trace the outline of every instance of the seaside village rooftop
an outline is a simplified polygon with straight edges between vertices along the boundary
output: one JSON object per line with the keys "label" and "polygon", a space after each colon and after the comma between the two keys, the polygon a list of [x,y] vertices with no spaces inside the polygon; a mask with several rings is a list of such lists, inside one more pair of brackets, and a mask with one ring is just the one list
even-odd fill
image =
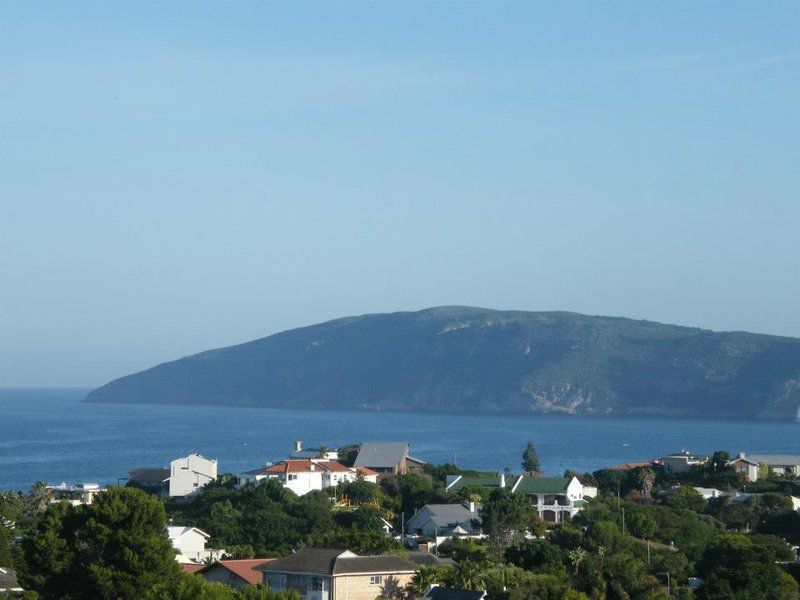
{"label": "seaside village rooftop", "polygon": [[[374,600],[411,583],[420,568],[444,568],[455,564],[451,558],[440,556],[439,549],[454,543],[485,542],[491,531],[486,530],[482,503],[496,491],[523,499],[545,527],[554,527],[575,519],[599,493],[592,479],[583,482],[581,476],[548,477],[536,472],[466,472],[443,475],[443,493],[457,502],[429,502],[400,515],[382,508],[374,501],[366,506],[375,513],[377,531],[409,548],[405,557],[361,553],[345,548],[293,548],[289,555],[258,558],[238,556],[241,550],[209,547],[213,537],[194,522],[170,522],[166,532],[182,571],[238,589],[260,583],[275,592],[297,591],[303,600]],[[339,489],[348,490],[354,485],[393,485],[393,478],[410,474],[429,480],[437,468],[411,455],[409,442],[373,441],[338,449],[321,446],[306,449],[299,440],[285,457],[235,475],[226,485],[241,492],[271,482],[300,497],[316,492],[327,493],[334,510],[345,513],[358,510],[358,502]],[[218,461],[195,453],[169,461],[169,466],[133,467],[125,483],[179,505],[190,505],[220,474]],[[746,486],[770,478],[800,478],[800,455],[771,455],[742,452],[726,458],[722,466],[736,475],[743,489],[721,489],[696,484],[693,491],[704,501],[723,501],[744,507],[764,494],[746,490]],[[653,472],[676,478],[707,470],[715,456],[683,450],[659,457],[611,466],[605,470],[625,479],[627,473]],[[90,505],[109,488],[96,483],[60,484],[47,486],[51,503],[66,502],[73,506]],[[484,600],[486,589],[463,589],[434,583],[419,591],[419,598],[430,600]],[[0,583],[16,591],[18,584],[14,571],[0,568]],[[791,507],[800,514],[800,497],[791,496]],[[536,534],[526,533],[526,539],[536,539]]]}

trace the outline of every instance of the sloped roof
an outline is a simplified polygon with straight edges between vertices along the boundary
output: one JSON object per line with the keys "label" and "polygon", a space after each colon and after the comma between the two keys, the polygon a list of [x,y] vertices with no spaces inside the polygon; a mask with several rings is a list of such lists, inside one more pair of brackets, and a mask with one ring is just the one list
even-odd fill
{"label": "sloped roof", "polygon": [[373,573],[380,574],[388,574],[402,572],[414,572],[418,569],[414,563],[392,556],[359,556],[351,552],[334,549],[325,549],[305,548],[289,556],[276,559],[272,562],[256,567],[260,571],[284,573],[316,573],[332,575],[359,574]]}
{"label": "sloped roof", "polygon": [[185,573],[196,573],[206,568],[207,565],[199,563],[180,563],[181,570]]}
{"label": "sloped roof", "polygon": [[564,493],[572,478],[540,478],[528,476],[522,476],[520,480],[513,489],[514,493],[535,494],[559,494]]}
{"label": "sloped roof", "polygon": [[409,449],[409,442],[365,442],[361,446],[353,465],[357,467],[384,468],[392,468],[401,463],[403,459],[407,457]]}
{"label": "sloped roof", "polygon": [[793,466],[800,465],[800,455],[758,454],[747,454],[745,458],[760,464],[765,464],[769,466]]}
{"label": "sloped roof", "polygon": [[18,582],[16,572],[12,569],[5,567],[0,567],[0,591],[21,591],[21,588]]}
{"label": "sloped roof", "polygon": [[209,534],[195,527],[181,526],[167,526],[168,536],[171,541],[175,541],[188,532],[195,531],[207,539],[211,538]]}
{"label": "sloped roof", "polygon": [[454,565],[455,561],[451,558],[443,558],[429,552],[419,551],[409,551],[408,554],[410,560],[418,565],[431,565],[435,566],[446,565]]}
{"label": "sloped roof", "polygon": [[425,598],[429,598],[431,600],[480,600],[486,595],[485,591],[466,590],[455,588],[450,588],[439,586],[435,586],[426,593]]}
{"label": "sloped roof", "polygon": [[276,560],[274,559],[237,559],[233,560],[220,560],[201,568],[200,573],[205,573],[216,567],[220,568],[224,568],[248,583],[253,585],[261,583],[263,578],[262,571],[257,568]]}
{"label": "sloped roof", "polygon": [[[501,474],[488,474],[479,476],[461,476],[447,486],[447,490],[458,491],[468,486],[477,486],[489,488],[497,488],[501,487]],[[517,480],[519,476],[505,476],[505,488],[510,489]]]}
{"label": "sloped roof", "polygon": [[[432,521],[436,526],[441,528],[462,523],[468,522],[474,519],[478,518],[478,514],[472,512],[465,506],[461,504],[427,504],[419,512],[409,519],[408,523],[411,527],[413,522],[422,520],[425,522]],[[419,524],[421,527],[424,523]]]}
{"label": "sloped roof", "polygon": [[129,472],[129,476],[128,481],[160,481],[162,482],[170,478],[170,469],[166,468],[135,468]]}
{"label": "sloped roof", "polygon": [[259,571],[302,573],[321,573],[332,574],[337,557],[341,555],[345,551],[338,549],[325,549],[305,548],[291,555],[279,558],[267,564],[258,567]]}
{"label": "sloped roof", "polygon": [[[244,473],[252,475],[265,474],[263,475],[320,471],[337,472],[351,472],[354,470],[338,461],[319,459],[286,459],[272,465]],[[368,472],[364,474],[376,474],[373,472]]]}

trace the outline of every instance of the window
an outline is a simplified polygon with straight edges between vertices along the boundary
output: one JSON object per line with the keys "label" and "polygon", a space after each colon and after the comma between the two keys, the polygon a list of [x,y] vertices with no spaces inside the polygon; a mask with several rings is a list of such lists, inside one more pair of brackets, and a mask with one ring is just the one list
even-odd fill
{"label": "window", "polygon": [[380,585],[382,582],[382,576],[380,575],[373,575],[371,576],[370,577],[370,585]]}
{"label": "window", "polygon": [[286,589],[287,581],[286,574],[276,573],[271,573],[267,575],[267,582],[269,587],[274,591],[281,591]]}

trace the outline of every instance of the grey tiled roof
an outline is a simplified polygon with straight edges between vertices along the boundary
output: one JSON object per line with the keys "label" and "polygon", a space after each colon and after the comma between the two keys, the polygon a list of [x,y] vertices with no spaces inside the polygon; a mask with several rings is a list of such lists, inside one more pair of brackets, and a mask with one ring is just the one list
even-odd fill
{"label": "grey tiled roof", "polygon": [[344,557],[336,559],[334,569],[334,575],[368,573],[384,573],[415,572],[418,568],[416,564],[394,556],[387,555],[385,556],[368,556]]}
{"label": "grey tiled roof", "polygon": [[384,468],[392,468],[399,464],[408,455],[409,445],[407,442],[365,442],[361,446],[353,466],[357,467]]}
{"label": "grey tiled roof", "polygon": [[129,481],[164,481],[170,477],[170,469],[166,468],[137,468],[129,471]]}
{"label": "grey tiled roof", "polygon": [[408,525],[410,528],[419,527],[430,520],[438,527],[443,528],[457,524],[465,523],[477,518],[479,514],[471,512],[466,506],[460,504],[427,504],[421,510],[408,520]]}
{"label": "grey tiled roof", "polygon": [[800,455],[796,455],[746,454],[745,457],[749,460],[754,462],[771,466],[789,466],[800,465]]}
{"label": "grey tiled roof", "polygon": [[280,558],[256,568],[262,571],[284,573],[313,573],[335,575],[377,573],[375,574],[406,572],[413,572],[417,570],[417,566],[413,563],[393,556],[359,556],[336,549],[319,549],[305,548],[290,556]]}

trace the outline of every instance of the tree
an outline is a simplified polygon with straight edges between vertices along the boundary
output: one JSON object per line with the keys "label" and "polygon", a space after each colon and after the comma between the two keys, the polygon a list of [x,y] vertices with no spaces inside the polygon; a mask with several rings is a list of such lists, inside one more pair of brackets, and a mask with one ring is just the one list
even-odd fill
{"label": "tree", "polygon": [[14,563],[10,541],[9,531],[0,517],[0,567],[14,568]]}
{"label": "tree", "polygon": [[648,468],[643,468],[638,472],[637,478],[644,498],[650,498],[655,479],[655,475],[652,469]]}
{"label": "tree", "polygon": [[727,451],[719,450],[714,452],[709,463],[709,468],[715,473],[723,471],[727,466],[730,459],[730,455]]}
{"label": "tree", "polygon": [[541,467],[537,452],[532,442],[528,441],[522,456],[522,462],[521,464],[524,471],[533,473],[537,473],[541,471]]}
{"label": "tree", "polygon": [[74,507],[62,503],[54,505],[47,510],[34,536],[25,540],[24,555],[31,575],[25,583],[45,599],[96,600],[137,600],[158,584],[167,584],[176,579],[180,573],[166,530],[166,516],[163,505],[156,499],[135,488],[116,488],[99,495],[91,505]]}
{"label": "tree", "polygon": [[525,530],[531,522],[534,509],[530,502],[522,495],[511,493],[503,489],[494,489],[480,511],[484,530],[494,542],[505,545],[509,542],[514,532]]}
{"label": "tree", "polygon": [[705,506],[706,502],[702,495],[691,486],[685,485],[681,485],[676,488],[670,489],[665,498],[664,503],[668,506],[674,509],[686,509],[698,512],[702,512]]}

